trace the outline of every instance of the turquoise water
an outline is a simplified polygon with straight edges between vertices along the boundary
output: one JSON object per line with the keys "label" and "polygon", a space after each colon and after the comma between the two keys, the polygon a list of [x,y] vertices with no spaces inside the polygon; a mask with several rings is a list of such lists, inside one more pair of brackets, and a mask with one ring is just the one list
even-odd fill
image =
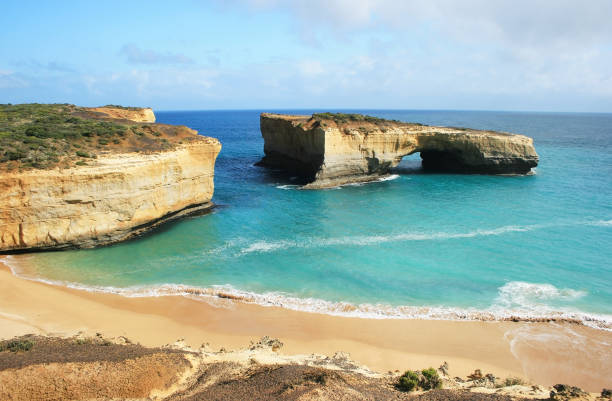
{"label": "turquoise water", "polygon": [[220,206],[211,214],[179,221],[138,240],[99,249],[25,255],[35,266],[24,274],[72,285],[135,296],[174,293],[201,293],[203,299],[220,291],[243,295],[247,301],[327,313],[381,317],[476,318],[484,316],[543,316],[558,315],[597,319],[599,327],[611,327],[612,317],[612,114],[594,114],[360,110],[370,115],[406,121],[518,132],[533,137],[541,160],[534,176],[502,176],[423,174],[417,154],[406,158],[389,181],[326,190],[302,191],[292,187],[292,177],[252,165],[263,156],[263,142],[259,130],[259,111],[157,112],[158,122],[188,125],[206,135],[219,138],[224,146],[216,165],[214,202]]}

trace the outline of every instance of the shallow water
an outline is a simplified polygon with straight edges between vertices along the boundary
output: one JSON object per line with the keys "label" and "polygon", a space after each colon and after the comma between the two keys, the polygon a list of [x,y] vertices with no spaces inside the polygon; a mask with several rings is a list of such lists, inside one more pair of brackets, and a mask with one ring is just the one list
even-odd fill
{"label": "shallow water", "polygon": [[263,142],[259,130],[259,111],[157,112],[158,122],[188,125],[206,135],[219,138],[223,146],[216,165],[214,202],[220,206],[213,213],[171,224],[144,238],[100,249],[33,254],[23,257],[30,267],[21,274],[133,296],[204,291],[204,295],[231,292],[253,302],[328,313],[381,317],[484,318],[514,315],[597,318],[595,325],[609,328],[612,322],[612,114],[528,113],[436,111],[359,111],[380,117],[427,124],[459,126],[515,132],[533,137],[541,160],[534,176],[503,176],[422,174],[418,155],[407,156],[390,180],[317,191],[299,191],[291,177],[252,165],[263,156]]}

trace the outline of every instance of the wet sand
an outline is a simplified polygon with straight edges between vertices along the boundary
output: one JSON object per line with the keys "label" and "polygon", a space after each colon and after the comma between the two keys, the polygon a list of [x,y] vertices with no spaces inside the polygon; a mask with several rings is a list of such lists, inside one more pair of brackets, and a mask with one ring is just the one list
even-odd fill
{"label": "wet sand", "polygon": [[333,354],[338,351],[347,352],[358,362],[380,372],[437,367],[444,361],[449,362],[451,375],[465,376],[477,368],[500,377],[520,376],[539,384],[569,383],[590,391],[612,386],[612,333],[569,323],[563,324],[516,322],[486,322],[348,318],[293,311],[275,307],[265,307],[220,299],[209,302],[177,296],[142,298],[127,298],[116,295],[91,293],[27,280],[13,276],[8,268],[0,262],[0,339],[28,333],[62,335],[71,335],[79,331],[92,335],[98,332],[110,337],[123,336],[147,346],[160,346],[183,338],[188,345],[196,347],[208,342],[212,348],[236,349],[245,347],[265,335],[278,338],[286,345],[279,351],[283,354]]}

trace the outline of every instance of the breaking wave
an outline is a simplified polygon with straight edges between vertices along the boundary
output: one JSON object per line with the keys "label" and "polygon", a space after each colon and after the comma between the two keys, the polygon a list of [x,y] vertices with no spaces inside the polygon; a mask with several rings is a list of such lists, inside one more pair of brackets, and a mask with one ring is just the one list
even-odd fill
{"label": "breaking wave", "polygon": [[111,294],[132,298],[171,296],[182,296],[219,306],[218,301],[233,301],[259,305],[265,307],[277,307],[304,312],[326,314],[334,316],[376,319],[413,319],[467,321],[541,321],[570,322],[608,331],[612,331],[612,315],[586,313],[568,308],[554,309],[544,301],[571,300],[585,296],[586,292],[566,288],[560,289],[550,284],[542,284],[512,281],[498,288],[498,297],[490,307],[485,309],[438,306],[424,306],[376,304],[365,303],[335,302],[314,298],[302,298],[280,292],[272,292],[258,293],[237,289],[230,285],[215,285],[208,287],[201,287],[178,284],[166,284],[147,286],[117,287],[109,286],[92,286],[71,282],[44,279],[20,274],[15,265],[7,259],[3,260],[15,275],[29,280],[91,292]]}
{"label": "breaking wave", "polygon": [[486,230],[477,230],[461,233],[450,233],[446,232],[430,233],[404,233],[389,235],[355,236],[323,238],[307,238],[296,241],[290,240],[268,241],[257,241],[243,248],[239,253],[244,254],[256,252],[271,252],[279,249],[300,248],[315,248],[344,245],[345,246],[368,246],[391,242],[438,240],[465,238],[484,236],[499,235],[511,232],[522,232],[529,231],[544,227],[539,225],[532,225],[530,226],[506,226],[498,228]]}
{"label": "breaking wave", "polygon": [[[377,182],[391,181],[401,177],[397,174],[390,174],[370,181],[344,184],[332,187],[326,189],[338,189],[343,187],[352,186],[361,186]],[[303,186],[292,184],[286,184],[282,185],[277,185],[276,188],[284,190],[290,190],[299,189]],[[298,177],[292,177],[292,180],[296,178]]]}
{"label": "breaking wave", "polygon": [[447,232],[421,233],[404,233],[385,235],[355,236],[320,238],[313,237],[307,238],[301,238],[297,240],[257,241],[244,246],[238,253],[242,255],[252,253],[263,253],[286,249],[297,248],[320,248],[334,246],[370,246],[384,243],[410,241],[442,240],[468,238],[484,236],[493,236],[516,232],[525,232],[549,228],[577,225],[600,226],[612,226],[612,220],[596,220],[592,221],[526,225],[512,225],[489,229],[481,229],[457,233]]}

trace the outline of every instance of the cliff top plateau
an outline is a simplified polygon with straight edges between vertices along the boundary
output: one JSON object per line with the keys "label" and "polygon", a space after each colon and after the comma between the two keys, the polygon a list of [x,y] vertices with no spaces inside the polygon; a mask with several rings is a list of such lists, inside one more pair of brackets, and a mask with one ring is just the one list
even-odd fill
{"label": "cliff top plateau", "polygon": [[151,109],[111,105],[93,108],[81,107],[69,104],[22,104],[16,105],[0,104],[0,172],[6,171],[34,169],[65,168],[90,164],[97,156],[107,154],[137,152],[147,153],[173,149],[179,144],[207,138],[196,135],[196,131],[186,127],[154,123],[155,117]]}

